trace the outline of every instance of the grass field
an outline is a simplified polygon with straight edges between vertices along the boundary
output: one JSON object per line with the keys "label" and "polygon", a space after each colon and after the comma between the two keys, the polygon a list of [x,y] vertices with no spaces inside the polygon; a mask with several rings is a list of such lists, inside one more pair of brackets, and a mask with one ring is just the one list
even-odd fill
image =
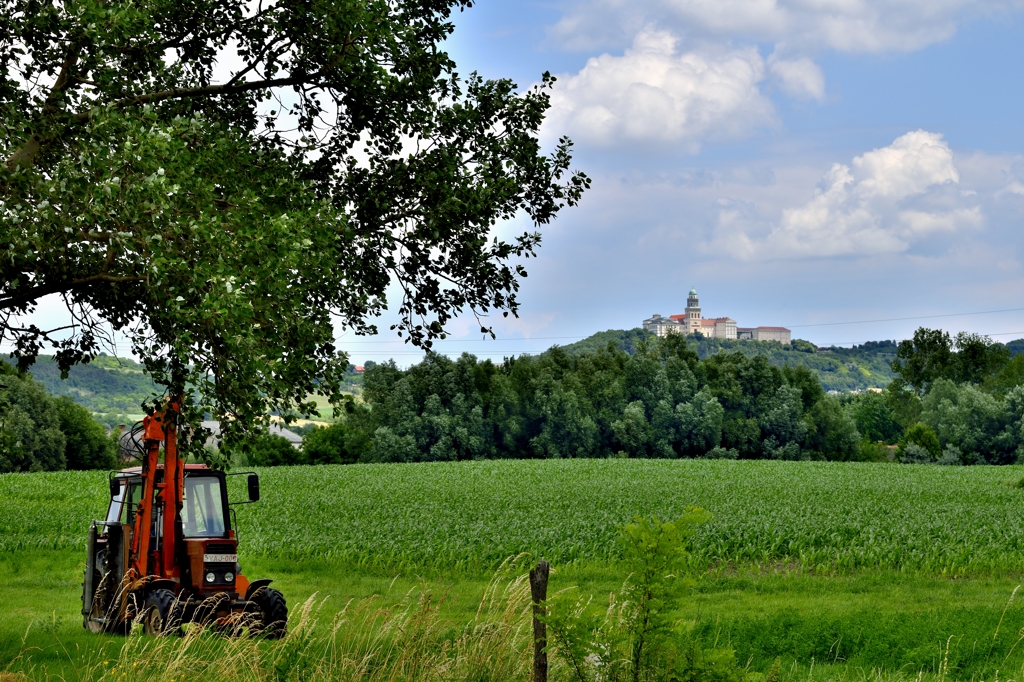
{"label": "grass field", "polygon": [[[693,542],[703,578],[678,615],[705,641],[731,644],[742,662],[763,673],[780,656],[785,679],[867,679],[874,669],[887,679],[935,675],[946,657],[950,679],[1023,678],[1024,644],[1014,647],[1024,629],[1024,599],[1009,601],[1024,572],[1024,489],[1018,488],[1024,469],[811,463],[633,460],[556,460],[262,469],[263,501],[237,510],[243,569],[252,577],[273,577],[294,607],[314,593],[325,598],[323,621],[351,600],[382,594],[380,604],[397,604],[412,590],[447,594],[439,614],[454,627],[471,620],[492,571],[507,557],[524,552],[550,559],[557,569],[552,589],[574,585],[601,596],[622,582],[614,540],[617,527],[639,513],[676,517],[691,503],[708,508],[715,516]],[[114,657],[125,640],[87,636],[77,614],[85,531],[105,505],[106,487],[103,472],[0,475],[0,667],[78,679],[85,662]]]}

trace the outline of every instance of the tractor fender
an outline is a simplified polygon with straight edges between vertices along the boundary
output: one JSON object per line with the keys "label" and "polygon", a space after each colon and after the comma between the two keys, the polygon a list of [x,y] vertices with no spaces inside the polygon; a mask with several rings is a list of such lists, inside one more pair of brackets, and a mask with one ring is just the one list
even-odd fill
{"label": "tractor fender", "polygon": [[172,580],[166,579],[157,579],[151,581],[146,585],[147,591],[151,592],[160,589],[166,589],[176,593],[177,592],[178,584]]}
{"label": "tractor fender", "polygon": [[261,579],[252,581],[246,591],[245,598],[247,600],[251,599],[252,595],[258,590],[267,586],[274,581],[271,579]]}

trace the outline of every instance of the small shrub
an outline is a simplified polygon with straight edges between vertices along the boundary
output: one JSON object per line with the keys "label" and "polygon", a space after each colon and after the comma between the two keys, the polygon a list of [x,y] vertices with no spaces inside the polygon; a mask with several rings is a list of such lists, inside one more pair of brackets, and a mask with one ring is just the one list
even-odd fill
{"label": "small shrub", "polygon": [[704,455],[704,458],[711,459],[730,459],[735,460],[739,458],[739,452],[734,448],[724,448],[720,446],[717,446]]}
{"label": "small shrub", "polygon": [[955,446],[950,444],[946,446],[936,463],[940,465],[963,465],[963,457],[961,451]]}
{"label": "small shrub", "polygon": [[370,461],[379,462],[409,462],[422,460],[422,456],[413,436],[409,435],[400,435],[396,433],[389,427],[383,426],[378,428],[374,434],[372,445],[369,454]]}
{"label": "small shrub", "polygon": [[65,395],[54,400],[54,405],[60,424],[60,428],[65,437],[65,455],[67,468],[75,470],[94,469],[112,469],[117,467],[117,442],[108,437],[106,430],[85,408],[75,403]]}
{"label": "small shrub", "polygon": [[866,440],[860,442],[858,452],[858,461],[867,462],[885,462],[889,461],[889,447],[885,444],[881,442],[874,442]]}
{"label": "small shrub", "polygon": [[284,437],[273,434],[265,434],[258,438],[246,455],[248,464],[254,466],[285,466],[303,464],[307,462],[302,450],[296,448]]}
{"label": "small shrub", "polygon": [[902,463],[911,464],[930,464],[936,461],[930,452],[923,447],[915,443],[908,443],[899,453],[899,458]]}
{"label": "small shrub", "polygon": [[738,682],[743,679],[743,669],[737,665],[734,652],[729,649],[703,649],[688,633],[679,631],[670,615],[675,609],[683,591],[695,585],[689,577],[691,559],[687,546],[697,527],[711,518],[704,509],[689,508],[685,516],[674,522],[662,522],[655,517],[639,518],[620,529],[619,543],[623,553],[623,563],[630,573],[618,594],[610,597],[607,610],[592,609],[592,598],[583,598],[570,591],[561,593],[549,601],[547,621],[553,652],[565,661],[572,677],[579,682],[635,682],[661,680],[701,680],[705,682]]}
{"label": "small shrub", "polygon": [[[901,462],[916,463],[932,462],[938,459],[942,453],[940,442],[932,428],[919,422],[912,425],[898,442],[897,457]],[[907,448],[911,445],[915,445],[927,452],[930,457],[926,461],[918,450],[914,449],[913,454],[907,454]]]}
{"label": "small shrub", "polygon": [[371,445],[369,438],[362,429],[352,427],[342,420],[326,428],[319,427],[312,430],[304,437],[303,448],[307,459],[310,464],[349,464],[357,462],[369,452]]}

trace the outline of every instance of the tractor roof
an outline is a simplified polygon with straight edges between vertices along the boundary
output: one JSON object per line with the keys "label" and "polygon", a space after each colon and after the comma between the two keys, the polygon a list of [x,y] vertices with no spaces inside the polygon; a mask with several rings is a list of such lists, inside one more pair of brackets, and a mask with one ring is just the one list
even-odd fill
{"label": "tractor roof", "polygon": [[[206,464],[189,463],[184,465],[184,470],[188,472],[203,471],[212,471]],[[141,474],[141,466],[136,466],[119,471],[118,474]],[[165,465],[161,463],[157,465],[157,470],[162,470]]]}

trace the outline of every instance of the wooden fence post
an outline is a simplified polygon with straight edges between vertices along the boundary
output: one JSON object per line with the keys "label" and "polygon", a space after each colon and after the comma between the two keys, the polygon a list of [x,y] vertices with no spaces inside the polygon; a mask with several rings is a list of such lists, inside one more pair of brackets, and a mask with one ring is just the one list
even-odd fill
{"label": "wooden fence post", "polygon": [[530,582],[533,605],[534,659],[534,669],[533,682],[547,682],[548,663],[545,649],[547,645],[546,625],[541,619],[546,613],[542,603],[547,599],[547,589],[550,565],[547,561],[541,560],[530,572]]}

